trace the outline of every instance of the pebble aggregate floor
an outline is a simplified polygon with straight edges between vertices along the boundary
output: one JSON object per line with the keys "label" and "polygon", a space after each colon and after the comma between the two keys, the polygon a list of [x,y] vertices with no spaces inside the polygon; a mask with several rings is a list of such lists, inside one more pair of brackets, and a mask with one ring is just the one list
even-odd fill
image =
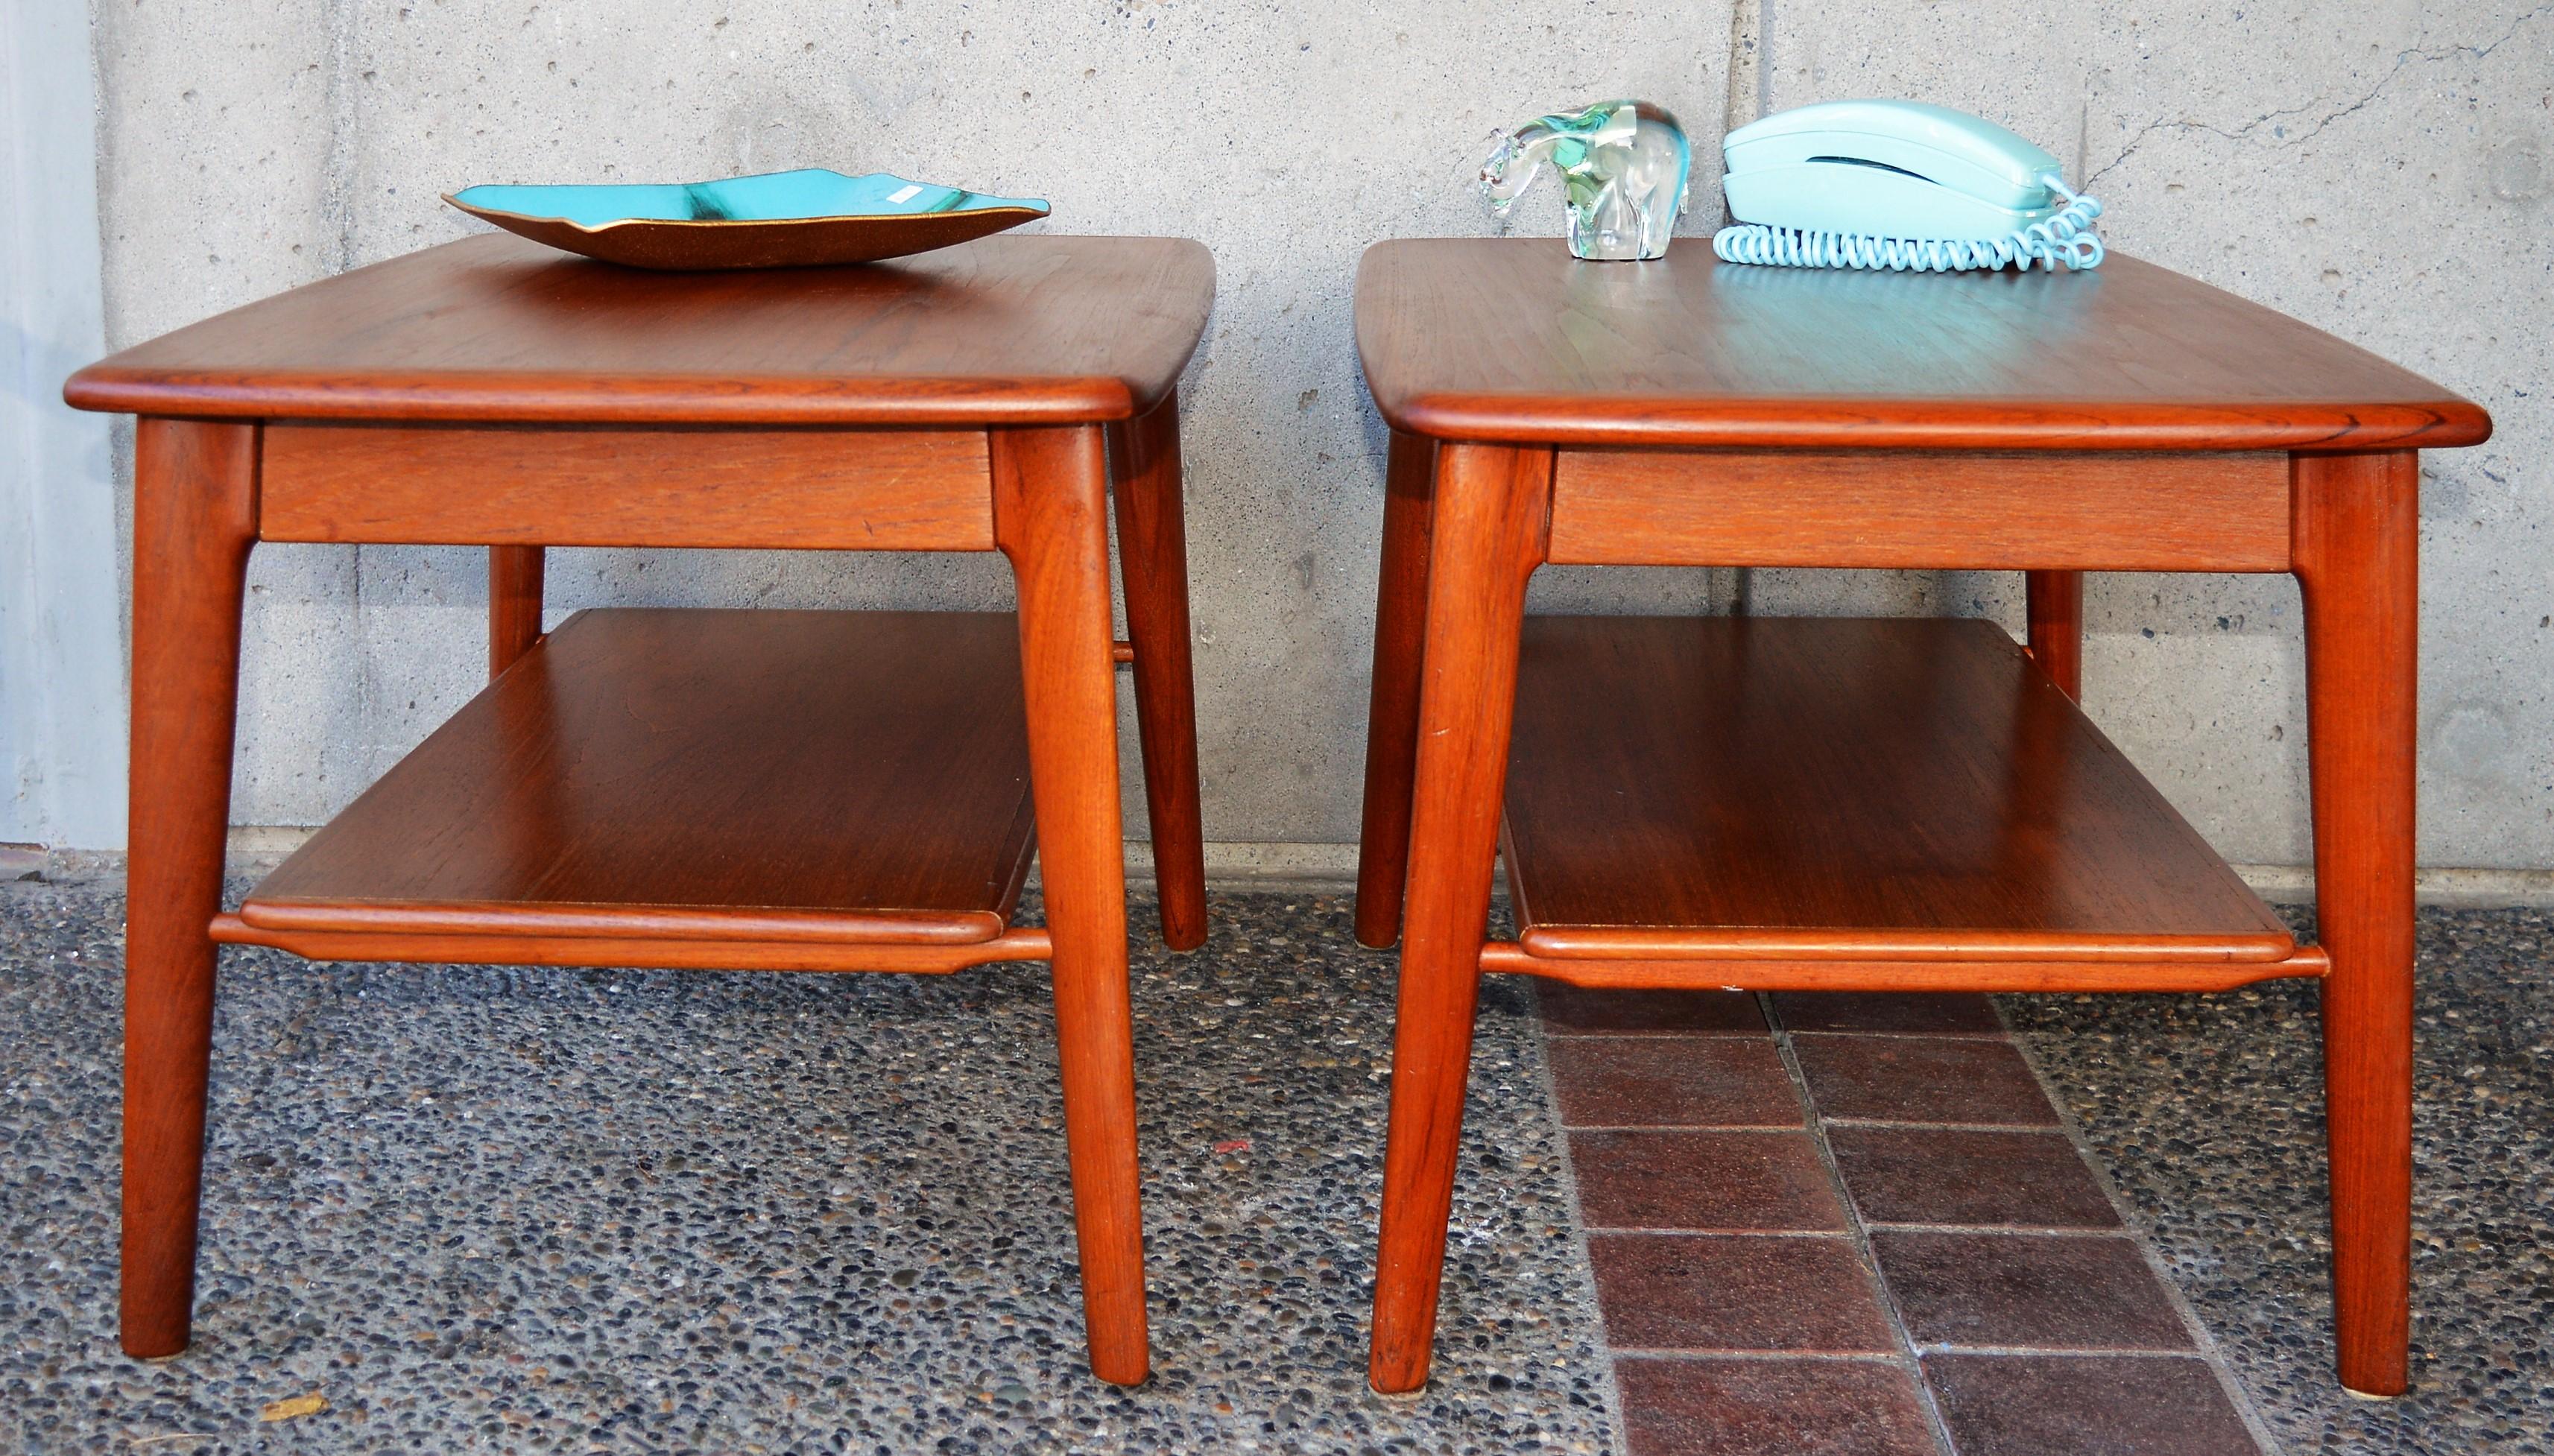
{"label": "pebble aggregate floor", "polygon": [[[2424,911],[2419,922],[2416,1035],[2413,1390],[2399,1400],[2351,1399],[2333,1382],[2316,988],[2283,980],[2211,996],[1998,997],[2008,1023],[2082,1133],[2085,1142],[2287,1456],[2554,1453],[2554,917],[2541,910]],[[2289,914],[2301,934],[2312,934],[2311,912]]]}
{"label": "pebble aggregate floor", "polygon": [[[312,964],[266,952],[224,952],[195,1346],[173,1362],[129,1362],[112,1342],[121,897],[112,883],[0,885],[0,1451],[1618,1452],[1623,1436],[1531,996],[1493,979],[1481,1015],[1434,1385],[1423,1398],[1387,1401],[1363,1389],[1364,1334],[1391,1016],[1391,957],[1353,947],[1343,897],[1219,895],[1210,948],[1187,957],[1139,945],[1135,988],[1155,1379],[1131,1394],[1098,1386],[1084,1372],[1048,1004],[1035,967],[928,978]],[[2416,1394],[2384,1405],[2348,1401],[2330,1383],[2311,988],[2276,986],[2213,997],[2001,998],[2005,1016],[2286,1452],[2554,1452],[2554,1381],[2541,1328],[2554,1297],[2554,1008],[2543,990],[2554,928],[2540,912],[2425,912]],[[312,1394],[325,1409],[267,1422],[268,1403]]]}

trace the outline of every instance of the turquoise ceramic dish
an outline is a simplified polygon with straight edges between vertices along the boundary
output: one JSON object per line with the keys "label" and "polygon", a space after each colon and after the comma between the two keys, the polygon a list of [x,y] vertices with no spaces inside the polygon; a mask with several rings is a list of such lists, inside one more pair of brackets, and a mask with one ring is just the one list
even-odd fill
{"label": "turquoise ceramic dish", "polygon": [[961,243],[1049,215],[1045,200],[991,196],[882,173],[852,176],[819,168],[687,184],[475,185],[445,197],[453,205],[500,227],[563,250],[628,266],[667,270],[714,270],[859,263],[901,256]]}

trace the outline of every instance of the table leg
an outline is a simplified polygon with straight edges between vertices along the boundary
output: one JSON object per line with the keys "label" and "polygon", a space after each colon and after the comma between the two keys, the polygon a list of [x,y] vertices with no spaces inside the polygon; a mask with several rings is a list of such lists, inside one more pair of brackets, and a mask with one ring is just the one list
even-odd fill
{"label": "table leg", "polygon": [[2029,645],[2032,658],[2069,699],[2080,699],[2082,632],[2082,572],[2059,570],[2034,570],[2027,573],[2027,609]]}
{"label": "table leg", "polygon": [[1144,416],[1110,429],[1126,618],[1132,648],[1134,689],[1164,941],[1174,951],[1194,950],[1205,943],[1208,931],[1177,397],[1174,393]]}
{"label": "table leg", "polygon": [[1407,922],[1402,941],[1391,1098],[1376,1273],[1369,1383],[1386,1394],[1414,1391],[1427,1381],[1437,1309],[1507,762],[1526,586],[1545,551],[1553,451],[1450,442],[1438,452],[1410,839]]}
{"label": "table leg", "polygon": [[2396,1396],[2407,1388],[2410,1253],[2418,496],[2418,456],[2399,453],[2295,458],[2293,560],[2304,600],[2312,813],[2320,939],[2332,962],[2322,989],[2339,1378],[2347,1388],[2370,1395]]}
{"label": "table leg", "polygon": [[1437,445],[1425,437],[1394,431],[1389,450],[1355,910],[1355,938],[1372,949],[1390,947],[1399,937],[1408,860],[1412,784],[1417,749],[1422,636],[1425,622],[1432,495]]}
{"label": "table leg", "polygon": [[489,546],[489,668],[491,679],[501,674],[536,642],[541,634],[546,548],[535,546]]}
{"label": "table leg", "polygon": [[1100,427],[1002,429],[991,432],[995,535],[1017,578],[1023,682],[1047,922],[1053,942],[1052,967],[1067,1134],[1092,1371],[1104,1381],[1129,1386],[1146,1378],[1148,1357],[1140,1208],[1107,552],[1106,473]]}
{"label": "table leg", "polygon": [[216,956],[207,929],[220,907],[233,753],[245,569],[256,534],[257,427],[144,418],[137,430],[132,656],[131,801],[128,859],[120,1335],[126,1353],[145,1358],[176,1354],[189,1343]]}

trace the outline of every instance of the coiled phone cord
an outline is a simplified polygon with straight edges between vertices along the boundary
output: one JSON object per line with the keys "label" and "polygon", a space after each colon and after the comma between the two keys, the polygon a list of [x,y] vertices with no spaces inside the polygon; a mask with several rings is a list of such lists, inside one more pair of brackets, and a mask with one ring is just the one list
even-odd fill
{"label": "coiled phone cord", "polygon": [[2037,179],[2067,204],[2052,217],[2004,237],[1985,240],[1914,240],[1738,223],[1720,230],[1712,239],[1713,252],[1723,261],[1771,266],[1912,271],[1998,270],[2018,262],[2025,272],[2035,262],[2052,272],[2060,261],[2076,271],[2099,267],[2106,252],[2101,239],[2089,230],[2103,208],[2097,198],[2072,192],[2053,171]]}

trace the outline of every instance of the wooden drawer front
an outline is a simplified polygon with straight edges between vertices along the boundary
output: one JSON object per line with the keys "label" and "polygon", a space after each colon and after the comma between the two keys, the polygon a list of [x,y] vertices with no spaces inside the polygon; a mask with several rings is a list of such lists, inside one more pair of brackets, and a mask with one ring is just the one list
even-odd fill
{"label": "wooden drawer front", "polygon": [[2289,564],[2289,474],[2284,454],[2040,454],[1566,451],[1557,461],[1549,559],[1552,563],[1903,568],[2286,571]]}
{"label": "wooden drawer front", "polygon": [[993,546],[987,441],[983,431],[402,426],[279,423],[264,428],[259,535],[266,540],[297,541],[986,551]]}

